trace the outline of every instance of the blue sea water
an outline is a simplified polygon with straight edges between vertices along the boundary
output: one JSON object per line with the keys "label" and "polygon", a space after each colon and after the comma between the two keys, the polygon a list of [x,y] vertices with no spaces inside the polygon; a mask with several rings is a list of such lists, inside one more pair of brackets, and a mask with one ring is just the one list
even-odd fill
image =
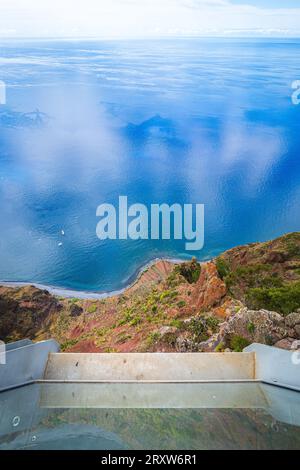
{"label": "blue sea water", "polygon": [[[292,104],[292,82],[300,78],[300,40],[262,39],[176,39],[172,40],[98,42],[94,41],[2,41],[0,45],[0,79],[7,84],[7,104],[0,107],[0,280],[34,282],[80,290],[110,291],[124,287],[142,265],[155,257],[188,258],[195,254],[200,259],[207,259],[235,245],[266,240],[300,228],[299,206],[300,194],[300,107]],[[127,195],[129,204],[138,203],[205,203],[205,246],[199,253],[186,252],[183,240],[100,241],[96,236],[96,207],[102,203],[117,204],[119,195]]]}

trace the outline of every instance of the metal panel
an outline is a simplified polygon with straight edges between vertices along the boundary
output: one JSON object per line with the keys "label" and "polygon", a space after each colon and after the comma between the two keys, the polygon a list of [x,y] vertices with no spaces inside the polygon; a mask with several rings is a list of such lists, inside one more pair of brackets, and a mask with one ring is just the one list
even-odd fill
{"label": "metal panel", "polygon": [[299,352],[288,351],[281,349],[260,344],[255,343],[244,349],[244,352],[250,352],[255,353],[256,359],[256,370],[255,375],[256,379],[262,380],[269,383],[300,389],[300,356]]}
{"label": "metal panel", "polygon": [[4,389],[10,387],[17,386],[21,384],[42,378],[43,376],[49,353],[59,351],[59,345],[53,340],[48,340],[29,345],[16,349],[10,350],[6,352],[6,364],[0,365],[0,389]]}

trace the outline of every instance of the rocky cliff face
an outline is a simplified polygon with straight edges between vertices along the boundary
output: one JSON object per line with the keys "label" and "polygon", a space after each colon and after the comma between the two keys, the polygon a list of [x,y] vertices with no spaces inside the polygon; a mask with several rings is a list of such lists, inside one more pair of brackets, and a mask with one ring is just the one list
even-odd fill
{"label": "rocky cliff face", "polygon": [[235,248],[226,252],[215,260],[200,265],[196,260],[176,265],[166,261],[160,261],[151,266],[141,274],[135,283],[122,294],[99,301],[59,298],[31,286],[20,288],[0,287],[0,338],[7,341],[29,337],[34,340],[38,340],[55,337],[65,351],[95,352],[160,351],[219,351],[228,350],[239,351],[252,342],[259,342],[289,349],[296,347],[296,341],[300,339],[300,233],[293,233],[267,243],[259,243]]}
{"label": "rocky cliff face", "polygon": [[6,341],[21,339],[26,337],[35,338],[41,328],[46,328],[50,327],[53,320],[60,312],[62,307],[57,298],[53,297],[48,291],[37,289],[31,286],[27,286],[19,289],[13,289],[5,287],[0,287],[0,338]]}

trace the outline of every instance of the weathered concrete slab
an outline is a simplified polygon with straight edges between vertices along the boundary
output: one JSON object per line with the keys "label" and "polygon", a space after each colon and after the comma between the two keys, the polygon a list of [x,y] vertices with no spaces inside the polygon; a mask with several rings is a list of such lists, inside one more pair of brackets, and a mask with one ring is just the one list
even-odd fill
{"label": "weathered concrete slab", "polygon": [[45,373],[44,378],[48,380],[85,381],[91,380],[114,381],[145,381],[149,380],[158,381],[175,381],[226,380],[247,380],[255,378],[255,353],[247,353],[119,353],[68,353],[50,354]]}

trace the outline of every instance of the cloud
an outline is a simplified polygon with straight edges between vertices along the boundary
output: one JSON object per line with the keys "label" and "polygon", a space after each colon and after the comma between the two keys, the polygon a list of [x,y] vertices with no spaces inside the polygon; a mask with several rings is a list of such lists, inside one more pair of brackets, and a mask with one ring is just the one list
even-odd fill
{"label": "cloud", "polygon": [[182,5],[193,8],[197,9],[205,6],[210,8],[219,7],[227,7],[231,5],[229,1],[227,0],[182,0]]}
{"label": "cloud", "polygon": [[272,7],[272,1],[269,8],[246,4],[247,0],[242,4],[233,4],[228,0],[72,0],[45,0],[38,2],[34,0],[1,0],[0,7],[0,36],[22,36],[87,37],[111,38],[118,37],[147,37],[187,35],[232,34],[236,31],[240,34],[275,34],[279,32],[295,36],[300,34],[300,8],[284,8]]}

